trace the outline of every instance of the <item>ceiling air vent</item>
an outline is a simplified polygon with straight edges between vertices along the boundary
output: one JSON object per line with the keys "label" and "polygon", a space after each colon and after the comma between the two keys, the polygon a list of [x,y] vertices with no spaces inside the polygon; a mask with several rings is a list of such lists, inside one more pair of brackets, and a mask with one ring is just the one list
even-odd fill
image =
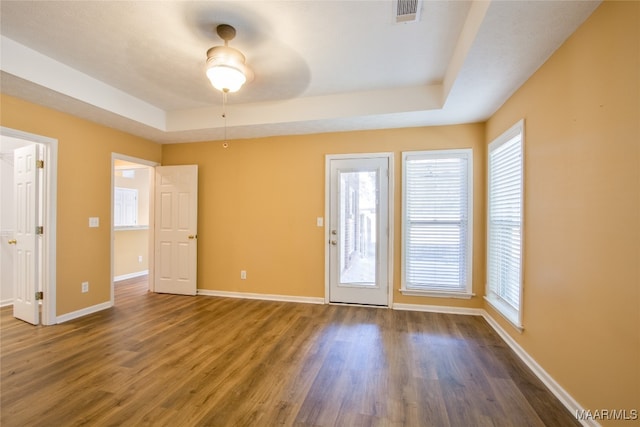
{"label": "ceiling air vent", "polygon": [[420,13],[422,4],[422,0],[394,0],[395,12],[395,17],[396,23],[402,23],[415,22],[419,21],[420,17]]}

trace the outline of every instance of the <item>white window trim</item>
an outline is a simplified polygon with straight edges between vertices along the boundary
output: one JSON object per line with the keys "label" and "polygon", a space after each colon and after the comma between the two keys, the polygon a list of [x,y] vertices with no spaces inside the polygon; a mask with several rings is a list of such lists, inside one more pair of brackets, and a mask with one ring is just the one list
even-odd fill
{"label": "white window trim", "polygon": [[[524,180],[525,174],[524,166],[525,146],[525,138],[524,119],[521,119],[505,132],[496,138],[488,145],[487,156],[487,206],[487,228],[486,232],[487,238],[487,253],[486,258],[487,260],[485,292],[484,299],[506,320],[521,333],[524,329],[523,320],[524,269],[524,202],[525,184]],[[522,187],[521,196],[521,215],[520,240],[521,244],[520,253],[519,310],[515,309],[491,291],[489,281],[489,267],[488,262],[489,258],[490,242],[489,238],[491,225],[490,226],[489,210],[490,206],[489,201],[489,158],[491,151],[496,149],[510,140],[519,134],[521,138],[521,149],[522,153],[521,176]]]}
{"label": "white window trim", "polygon": [[[402,153],[402,237],[401,276],[401,287],[399,290],[403,295],[412,296],[447,298],[469,299],[476,295],[472,292],[473,274],[473,152],[471,148],[463,149],[437,150],[410,151]],[[467,184],[468,192],[468,220],[467,253],[466,268],[468,273],[464,291],[436,290],[408,289],[406,286],[406,257],[406,251],[404,246],[407,239],[407,222],[404,214],[406,197],[406,169],[405,164],[407,157],[412,156],[421,155],[426,154],[433,158],[438,157],[446,158],[452,155],[460,156],[462,154],[466,156],[468,160],[468,180]]]}
{"label": "white window trim", "polygon": [[[488,292],[489,294],[484,297],[485,301],[492,307],[510,324],[519,332],[524,332],[524,327],[522,324],[522,316],[521,318],[522,308],[518,311],[500,299],[493,296]],[[522,300],[522,293],[521,295],[521,302]]]}

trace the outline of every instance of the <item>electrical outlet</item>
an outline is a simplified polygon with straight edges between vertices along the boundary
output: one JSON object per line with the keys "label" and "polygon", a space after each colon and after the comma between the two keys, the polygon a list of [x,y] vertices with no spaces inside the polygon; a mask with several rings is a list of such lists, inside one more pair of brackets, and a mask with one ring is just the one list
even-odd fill
{"label": "electrical outlet", "polygon": [[142,263],[143,259],[143,257],[144,256],[140,255],[138,257],[138,262],[141,263]]}
{"label": "electrical outlet", "polygon": [[89,290],[89,282],[82,282],[81,286],[82,292],[83,293],[87,293]]}
{"label": "electrical outlet", "polygon": [[241,270],[240,274],[240,278],[243,280],[246,280],[247,276],[247,272],[245,270]]}

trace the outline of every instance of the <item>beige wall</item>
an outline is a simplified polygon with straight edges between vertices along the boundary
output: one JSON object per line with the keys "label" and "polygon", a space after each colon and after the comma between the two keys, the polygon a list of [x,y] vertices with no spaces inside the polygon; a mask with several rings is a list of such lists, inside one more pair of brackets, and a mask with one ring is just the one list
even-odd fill
{"label": "beige wall", "polygon": [[[148,270],[149,238],[149,229],[130,229],[128,230],[116,230],[114,233],[114,277],[123,276]],[[142,256],[142,262],[138,261],[140,256]]]}
{"label": "beige wall", "polygon": [[[324,229],[316,227],[316,217],[324,216],[324,158],[326,154],[391,151],[395,153],[395,217],[394,302],[401,303],[457,305],[486,308],[535,360],[587,409],[640,409],[640,190],[639,40],[640,2],[605,2],[561,48],[484,124],[298,136],[232,141],[228,150],[218,143],[175,144],[163,146],[3,95],[1,125],[59,139],[58,198],[58,315],[105,302],[109,297],[110,153],[116,152],[165,164],[199,164],[199,288],[219,290],[318,297],[324,296]],[[406,297],[396,292],[400,285],[400,151],[468,147],[474,148],[474,293],[482,296],[485,273],[485,172],[486,144],[520,119],[525,117],[525,254],[524,333],[518,334],[479,298],[459,300]],[[88,216],[100,216],[101,228],[88,229]],[[80,282],[90,280],[92,292],[80,294]],[[239,270],[248,270],[248,280],[240,281]]]}
{"label": "beige wall", "polygon": [[[484,281],[484,126],[480,124],[280,137],[234,141],[225,150],[221,142],[163,145],[163,164],[199,164],[199,197],[198,284],[203,289],[313,297],[324,297],[324,229],[316,226],[316,217],[324,217],[325,179],[325,154],[376,152],[393,152],[395,156],[395,215],[394,302],[481,307],[481,296],[468,300],[410,297],[403,296],[397,290],[400,286],[400,240],[401,150],[474,148],[474,237],[473,280],[474,292],[481,295]],[[240,280],[240,270],[247,270],[247,280]]]}
{"label": "beige wall", "polygon": [[[161,161],[161,147],[155,143],[6,95],[2,95],[0,102],[1,111],[0,122],[2,126],[58,139],[57,246],[57,316],[110,301],[110,290],[111,153],[115,152],[156,162]],[[88,228],[88,218],[94,216],[100,217],[100,228]],[[81,293],[82,281],[90,281],[90,293]]]}
{"label": "beige wall", "polygon": [[[487,123],[487,141],[491,141],[521,118],[525,118],[525,155],[524,334],[515,333],[505,322],[500,322],[526,350],[586,409],[640,409],[640,188],[640,31],[640,2],[605,2],[586,22],[505,104]],[[503,320],[488,307],[495,319]]]}

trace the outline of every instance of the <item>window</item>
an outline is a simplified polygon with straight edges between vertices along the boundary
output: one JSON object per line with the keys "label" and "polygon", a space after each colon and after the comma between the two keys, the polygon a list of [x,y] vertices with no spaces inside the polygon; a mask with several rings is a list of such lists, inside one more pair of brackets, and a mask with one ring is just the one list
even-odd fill
{"label": "window", "polygon": [[138,211],[138,189],[115,187],[114,192],[114,226],[118,227],[129,226],[133,226],[137,225]]}
{"label": "window", "polygon": [[402,293],[412,295],[470,298],[472,294],[471,284],[472,236],[472,149],[461,150],[443,150],[403,153],[403,241],[402,264]]}
{"label": "window", "polygon": [[522,290],[522,234],[523,212],[523,122],[522,120],[489,145],[488,171],[487,276],[487,301],[517,328],[522,328],[521,306]]}

